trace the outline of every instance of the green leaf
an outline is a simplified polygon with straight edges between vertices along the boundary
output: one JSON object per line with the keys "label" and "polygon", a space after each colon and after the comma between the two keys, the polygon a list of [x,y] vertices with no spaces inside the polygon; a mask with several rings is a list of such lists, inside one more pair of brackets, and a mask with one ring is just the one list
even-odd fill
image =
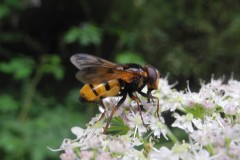
{"label": "green leaf", "polygon": [[0,5],[0,19],[5,17],[9,15],[10,13],[10,8],[8,6],[4,5]]}
{"label": "green leaf", "polygon": [[18,149],[17,145],[18,146],[21,146],[22,142],[22,138],[9,133],[8,131],[3,131],[0,135],[2,138],[0,140],[0,148],[4,148],[4,150],[8,153],[12,153]]}
{"label": "green leaf", "polygon": [[1,95],[0,98],[0,112],[4,112],[3,113],[15,111],[18,109],[18,103],[12,96],[5,94],[3,95]]}
{"label": "green leaf", "polygon": [[86,24],[79,27],[74,27],[69,30],[65,35],[64,39],[65,43],[70,43],[79,42],[81,45],[86,46],[91,45],[89,44],[99,45],[101,42],[101,38],[102,32],[101,34],[101,29],[95,25],[91,24]]}
{"label": "green leaf", "polygon": [[99,28],[96,26],[92,24],[87,24],[83,26],[80,31],[79,40],[80,44],[84,46],[91,45],[89,44],[99,45],[101,41],[101,32],[100,28]]}
{"label": "green leaf", "polygon": [[126,52],[122,52],[117,55],[115,59],[116,59],[116,62],[122,64],[129,63],[133,63],[142,64],[140,65],[146,64],[146,62],[138,53],[131,51],[124,51]]}
{"label": "green leaf", "polygon": [[116,135],[124,135],[129,131],[129,127],[124,124],[123,120],[119,117],[114,117],[116,118],[113,118],[111,122],[111,126],[108,130],[107,133],[108,133]]}
{"label": "green leaf", "polygon": [[33,59],[32,58],[24,57],[17,57],[12,59],[8,62],[1,62],[0,65],[0,71],[1,71],[8,74],[12,74],[15,79],[25,79],[29,77],[33,72],[34,67],[35,63]]}
{"label": "green leaf", "polygon": [[43,58],[44,63],[42,67],[43,68],[43,72],[45,73],[49,73],[53,75],[57,80],[61,80],[64,76],[64,69],[62,65],[61,64],[61,60],[59,56],[57,55],[44,55]]}
{"label": "green leaf", "polygon": [[77,41],[79,36],[79,31],[80,31],[78,27],[74,27],[70,29],[65,35],[64,39],[65,43],[68,43],[66,44],[71,43],[72,43]]}

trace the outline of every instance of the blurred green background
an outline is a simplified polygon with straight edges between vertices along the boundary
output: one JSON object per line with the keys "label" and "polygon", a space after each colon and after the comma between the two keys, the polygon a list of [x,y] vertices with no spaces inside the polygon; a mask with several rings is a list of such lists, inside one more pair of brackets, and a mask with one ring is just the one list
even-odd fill
{"label": "blurred green background", "polygon": [[216,78],[224,76],[228,79],[234,72],[234,78],[239,79],[240,57],[240,1],[234,0],[223,1],[217,0],[213,1],[203,0],[120,0],[1,0],[0,5],[0,138],[0,159],[13,160],[21,160],[32,159],[36,160],[49,159],[58,159],[59,153],[52,152],[46,147],[58,148],[64,138],[74,138],[70,131],[72,126],[84,126],[98,110],[96,105],[83,104],[78,101],[79,90],[83,84],[75,79],[76,68],[70,63],[69,58],[75,53],[82,52],[92,54],[119,63],[135,62],[141,64],[151,64],[160,70],[163,77],[168,76],[170,83],[179,82],[176,89],[184,89],[189,79],[191,88],[199,88],[199,79],[209,80],[213,73]]}

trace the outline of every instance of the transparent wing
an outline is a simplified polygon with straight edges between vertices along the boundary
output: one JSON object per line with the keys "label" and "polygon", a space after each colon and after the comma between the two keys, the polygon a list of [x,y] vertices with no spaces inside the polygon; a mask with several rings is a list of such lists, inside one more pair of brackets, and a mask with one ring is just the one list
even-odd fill
{"label": "transparent wing", "polygon": [[71,55],[70,61],[80,70],[82,70],[86,68],[93,67],[105,67],[109,68],[108,67],[112,68],[116,66],[116,64],[106,60],[92,55],[86,54],[76,54],[72,56]]}

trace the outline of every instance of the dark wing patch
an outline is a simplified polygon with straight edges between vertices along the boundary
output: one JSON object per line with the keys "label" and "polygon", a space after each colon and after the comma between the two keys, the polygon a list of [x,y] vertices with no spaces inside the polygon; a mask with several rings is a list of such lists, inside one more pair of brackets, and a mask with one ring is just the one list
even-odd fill
{"label": "dark wing patch", "polygon": [[137,74],[130,72],[129,72],[122,70],[118,70],[114,68],[109,68],[101,67],[95,68],[97,67],[89,67],[91,68],[86,68],[77,72],[76,77],[79,81],[82,81],[83,83],[92,84],[97,84],[106,82],[110,80],[117,79],[121,79],[126,82],[130,83],[132,82],[134,78]]}
{"label": "dark wing patch", "polygon": [[135,77],[139,75],[139,73],[135,72],[124,71],[122,66],[111,62],[101,58],[86,54],[74,54],[70,59],[71,61],[79,70],[76,75],[76,78],[84,83],[91,84],[96,84],[103,83],[110,80],[117,79],[121,79],[127,83],[131,83]]}

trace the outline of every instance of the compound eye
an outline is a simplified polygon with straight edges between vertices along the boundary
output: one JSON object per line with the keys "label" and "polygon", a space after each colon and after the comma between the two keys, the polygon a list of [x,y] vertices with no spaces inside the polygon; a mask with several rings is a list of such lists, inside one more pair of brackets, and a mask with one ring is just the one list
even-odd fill
{"label": "compound eye", "polygon": [[151,66],[151,65],[147,65],[145,66],[146,70],[148,77],[147,75],[148,83],[148,88],[152,90],[157,90],[158,88],[158,79],[160,76],[160,75],[157,69]]}
{"label": "compound eye", "polygon": [[149,65],[146,66],[148,77],[148,84],[149,82],[151,86],[152,85],[156,82],[158,78],[158,74],[157,70],[153,67]]}

